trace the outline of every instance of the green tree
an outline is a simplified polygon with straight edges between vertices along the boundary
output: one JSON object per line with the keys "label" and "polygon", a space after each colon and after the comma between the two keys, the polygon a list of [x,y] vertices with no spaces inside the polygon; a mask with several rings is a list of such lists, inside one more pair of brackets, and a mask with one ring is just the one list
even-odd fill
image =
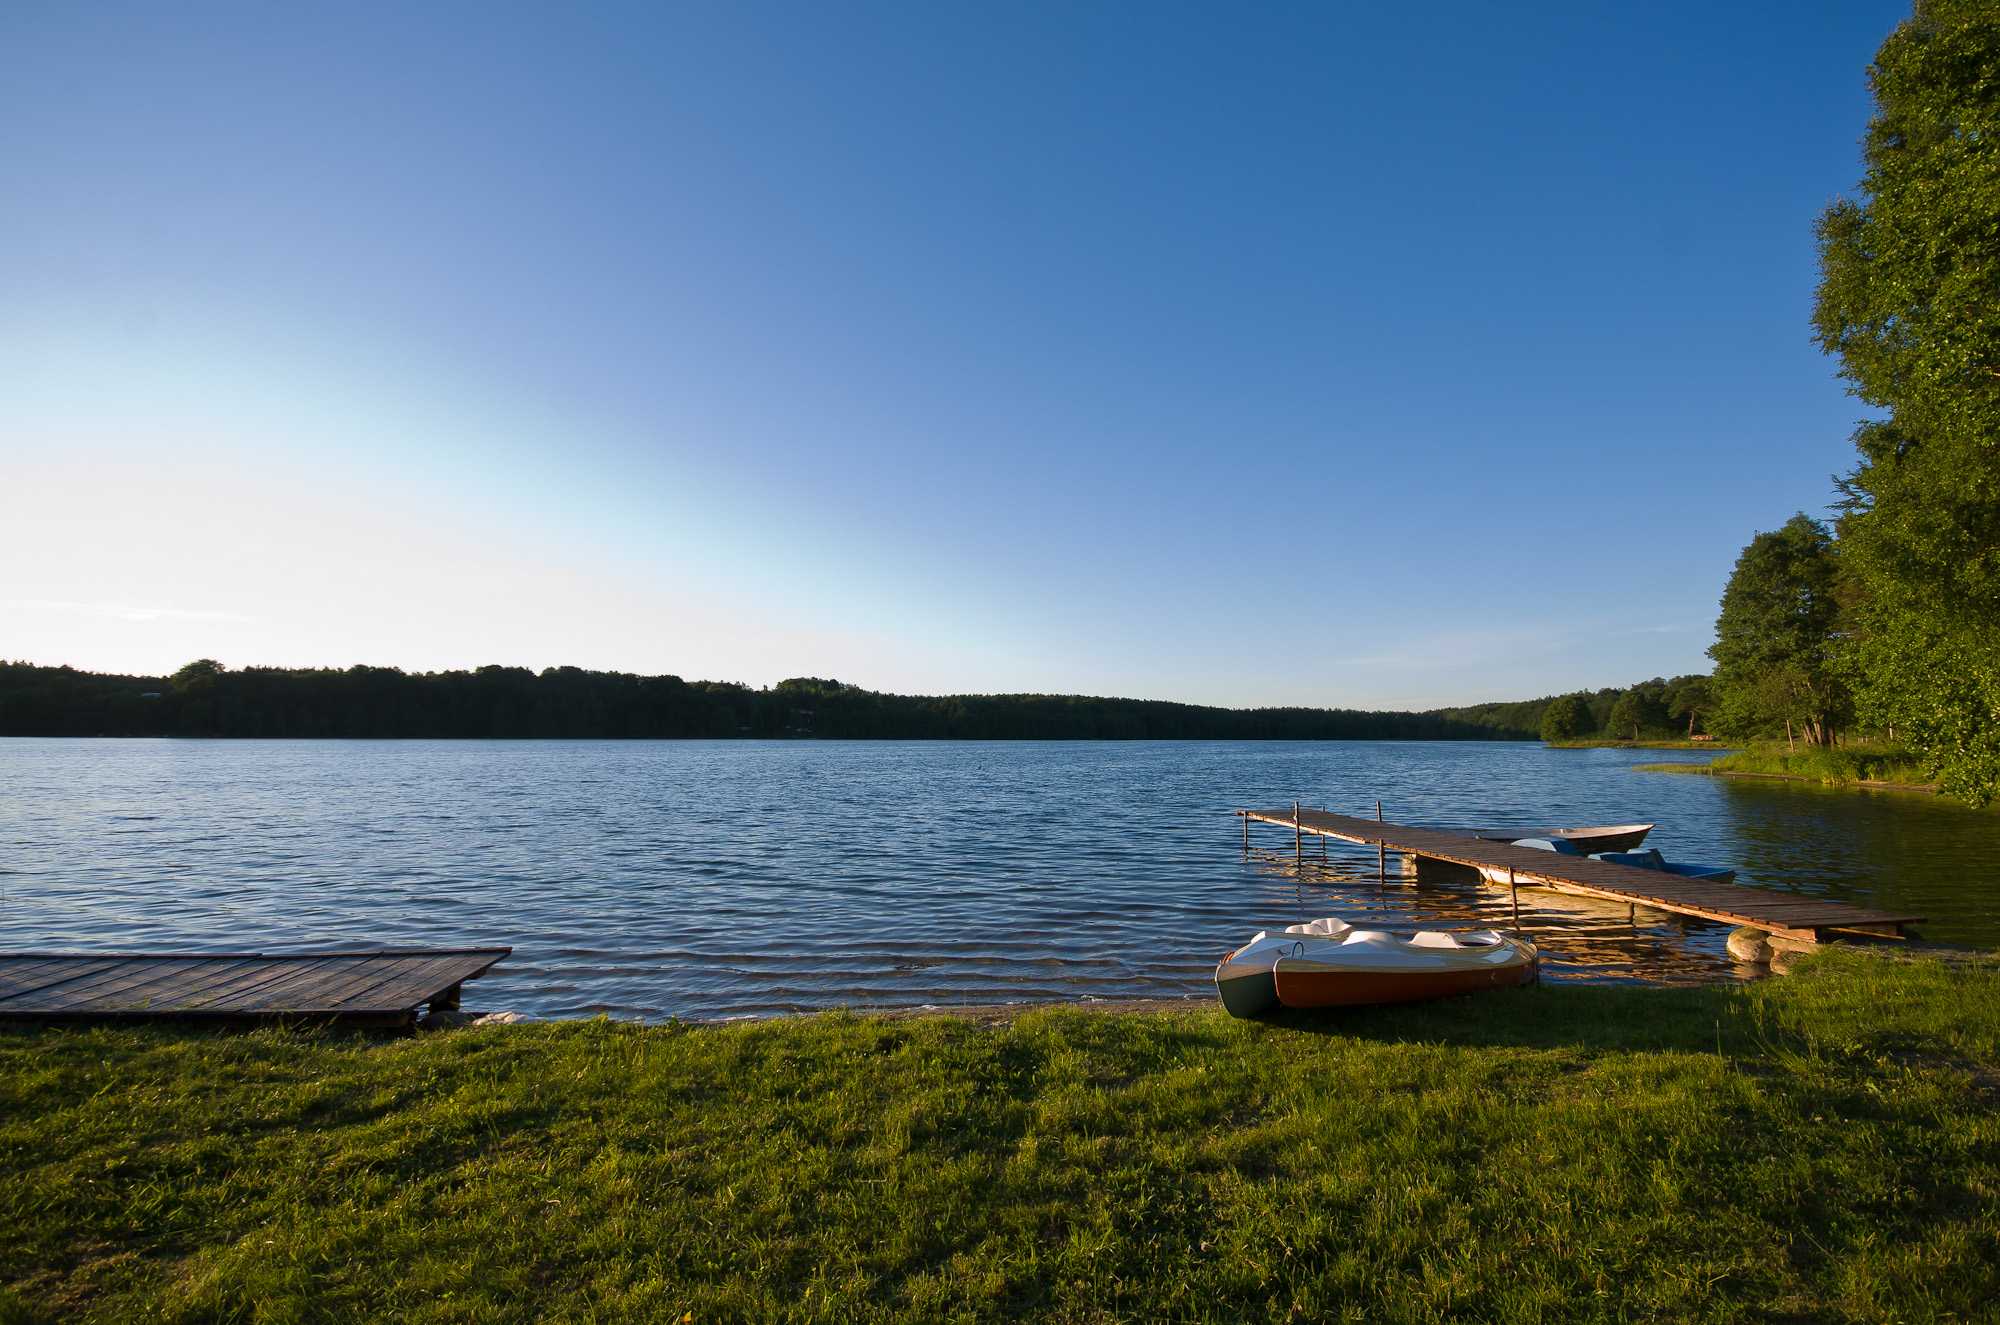
{"label": "green tree", "polygon": [[1540,723],[1539,734],[1544,741],[1557,742],[1572,739],[1579,735],[1588,719],[1588,710],[1577,695],[1558,696],[1545,707]]}
{"label": "green tree", "polygon": [[1739,557],[1722,597],[1715,644],[1708,651],[1717,664],[1712,684],[1717,699],[1719,724],[1733,735],[1749,737],[1773,734],[1782,725],[1789,738],[1795,730],[1813,744],[1829,744],[1849,710],[1849,697],[1834,660],[1839,613],[1836,585],[1838,573],[1831,534],[1822,524],[1799,513],[1777,531],[1757,534]]}
{"label": "green tree", "polygon": [[1636,689],[1623,692],[1613,704],[1606,724],[1615,735],[1630,728],[1634,742],[1640,739],[1640,729],[1645,717],[1645,708],[1642,695]]}
{"label": "green tree", "polygon": [[1695,735],[1697,723],[1712,711],[1712,698],[1709,678],[1701,676],[1686,676],[1677,679],[1667,688],[1666,703],[1668,717],[1678,720],[1685,717],[1687,724],[1687,735],[1690,739]]}
{"label": "green tree", "polygon": [[1822,275],[1813,316],[1818,341],[1839,360],[1854,395],[1883,412],[1857,429],[1858,466],[1843,480],[1842,556],[1861,590],[1849,660],[1861,718],[1907,739],[1950,791],[1981,803],[2000,795],[2000,314],[2000,10],[1989,0],[1918,0],[1913,16],[1886,39],[1869,71],[1877,108],[1865,138],[1865,175],[1857,198],[1834,203],[1818,222]]}
{"label": "green tree", "polygon": [[193,661],[178,669],[170,679],[170,683],[177,692],[188,693],[198,693],[212,687],[217,678],[225,674],[226,668],[216,660],[203,658]]}

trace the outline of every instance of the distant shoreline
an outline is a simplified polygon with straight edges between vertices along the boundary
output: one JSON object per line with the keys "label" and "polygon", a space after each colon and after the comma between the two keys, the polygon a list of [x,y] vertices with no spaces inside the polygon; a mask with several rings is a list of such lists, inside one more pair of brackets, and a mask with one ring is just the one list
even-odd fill
{"label": "distant shoreline", "polygon": [[1702,774],[1714,777],[1795,782],[1831,787],[1939,795],[1937,784],[1900,782],[1886,780],[1815,776],[1806,774],[1747,771],[1716,768],[1713,763],[1674,762],[1636,765],[1634,771],[1681,774]]}
{"label": "distant shoreline", "polygon": [[1565,740],[1544,742],[1551,748],[1562,749],[1624,748],[1629,749],[1677,749],[1705,752],[1718,755],[1735,751],[1738,747],[1713,741],[1698,741],[1684,738],[1631,740],[1615,738],[1577,738]]}
{"label": "distant shoreline", "polygon": [[820,678],[793,678],[768,687],[567,668],[484,667],[470,671],[407,673],[395,668],[231,669],[204,659],[166,677],[123,676],[0,661],[0,735],[50,737],[158,737],[411,739],[1126,740],[1530,740],[1535,734],[1509,722],[1457,710],[1407,711],[1288,707],[1239,708],[1104,696],[1033,694],[896,695]]}

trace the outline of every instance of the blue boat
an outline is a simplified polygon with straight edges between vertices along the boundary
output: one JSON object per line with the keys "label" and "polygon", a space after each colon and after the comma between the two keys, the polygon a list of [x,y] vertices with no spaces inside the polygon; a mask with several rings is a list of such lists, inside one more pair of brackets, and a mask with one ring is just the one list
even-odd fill
{"label": "blue boat", "polygon": [[1657,870],[1681,877],[1723,883],[1733,882],[1737,873],[1734,868],[1683,862],[1668,862],[1656,848],[1644,850],[1596,853],[1592,858],[1610,863],[1644,869]]}
{"label": "blue boat", "polygon": [[[1564,838],[1525,838],[1512,842],[1514,846],[1546,851],[1562,856],[1579,857],[1589,854],[1589,858],[1637,868],[1656,870],[1681,877],[1724,883],[1734,882],[1734,868],[1689,863],[1667,862],[1657,849],[1612,852],[1586,853]],[[1491,883],[1507,884],[1511,876],[1505,866],[1479,866],[1480,874]]]}

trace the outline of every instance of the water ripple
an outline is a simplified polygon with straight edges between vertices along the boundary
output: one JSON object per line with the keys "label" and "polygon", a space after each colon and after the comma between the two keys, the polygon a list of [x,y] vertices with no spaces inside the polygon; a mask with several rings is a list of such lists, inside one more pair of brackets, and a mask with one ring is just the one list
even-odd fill
{"label": "water ripple", "polygon": [[[982,743],[516,743],[0,740],[0,947],[15,948],[238,950],[511,943],[516,954],[467,993],[475,1004],[552,1015],[739,1017],[838,1006],[937,1006],[1082,998],[1205,996],[1213,960],[1257,929],[1329,913],[1396,930],[1512,925],[1504,892],[1376,880],[1374,854],[1336,845],[1298,861],[1283,830],[1259,827],[1247,854],[1232,808],[1306,803],[1414,822],[1660,822],[1653,840],[1672,856],[1737,863],[1745,883],[1926,912],[1932,937],[1989,945],[2000,937],[1995,885],[1962,869],[2000,848],[2000,819],[1926,801],[1634,773],[1623,751],[1560,752],[1519,744],[1307,743],[986,744]],[[1548,978],[1677,982],[1741,978],[1716,925],[1524,890],[1520,921],[1543,945]]]}

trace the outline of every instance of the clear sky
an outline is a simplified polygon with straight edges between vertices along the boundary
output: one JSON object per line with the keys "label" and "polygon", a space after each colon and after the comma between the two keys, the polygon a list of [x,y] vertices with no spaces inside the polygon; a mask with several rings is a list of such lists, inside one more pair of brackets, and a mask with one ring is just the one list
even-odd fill
{"label": "clear sky", "polygon": [[0,13],[0,657],[157,673],[202,655],[241,665],[574,665],[753,682],[813,674],[901,692],[1054,690],[1250,705],[1417,706],[1536,695],[1703,669],[1722,582],[1751,534],[1827,505],[1859,410],[1808,338],[1816,213],[1859,179],[1868,61],[1907,3],[1288,4],[112,5],[18,2]]}

